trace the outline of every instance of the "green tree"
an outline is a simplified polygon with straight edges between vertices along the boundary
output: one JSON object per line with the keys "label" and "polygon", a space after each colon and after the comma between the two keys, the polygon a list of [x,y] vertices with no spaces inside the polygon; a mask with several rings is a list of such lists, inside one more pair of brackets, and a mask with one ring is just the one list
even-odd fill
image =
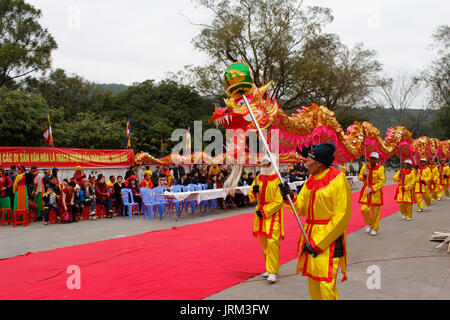
{"label": "green tree", "polygon": [[322,28],[331,22],[333,18],[329,9],[318,7],[302,8],[302,1],[292,0],[198,0],[199,4],[213,12],[213,21],[208,25],[203,25],[200,33],[193,41],[195,47],[211,56],[211,64],[207,66],[188,66],[185,72],[174,76],[187,82],[196,84],[196,88],[202,92],[217,96],[224,95],[223,76],[225,68],[231,63],[237,61],[246,61],[254,71],[255,83],[258,87],[271,80],[275,82],[270,89],[271,95],[277,99],[286,111],[294,110],[302,105],[309,105],[313,102],[325,105],[333,110],[347,109],[362,103],[381,66],[375,59],[376,52],[366,49],[360,44],[350,49],[341,43],[337,35],[322,33]]}
{"label": "green tree", "polygon": [[114,102],[113,94],[109,91],[105,91],[101,89],[94,84],[77,75],[68,75],[63,69],[57,69],[52,71],[49,75],[39,78],[27,78],[24,82],[24,88],[26,92],[33,94],[40,94],[45,98],[49,105],[55,108],[63,107],[65,112],[66,120],[73,120],[77,114],[81,112],[95,112],[102,113],[110,108]]}
{"label": "green tree", "polygon": [[193,88],[181,85],[175,82],[166,80],[156,84],[152,79],[141,83],[137,83],[130,87],[124,92],[116,97],[116,102],[111,111],[115,120],[123,122],[123,129],[125,132],[126,118],[129,117],[131,122],[132,136],[132,147],[137,151],[145,151],[157,157],[167,156],[171,152],[171,148],[177,143],[171,141],[171,135],[173,130],[181,128],[187,129],[188,125],[192,128],[195,120],[203,121],[204,130],[211,127],[207,122],[214,111],[214,105],[208,100],[200,96]]}
{"label": "green tree", "polygon": [[107,149],[119,149],[124,148],[125,136],[125,130],[122,130],[120,121],[111,121],[106,114],[100,115],[89,112],[85,113],[78,113],[73,121],[69,122],[53,117],[52,124],[55,145],[59,147],[78,148]]}
{"label": "green tree", "polygon": [[39,95],[33,95],[29,96],[20,92],[10,90],[3,86],[0,90],[0,133],[1,131],[0,145],[5,146],[44,146],[43,132],[47,123],[46,111],[47,105],[46,101]]}
{"label": "green tree", "polygon": [[51,54],[52,50],[57,48],[57,44],[51,34],[38,23],[38,20],[41,16],[41,11],[28,4],[22,0],[2,0],[0,3],[0,87],[4,85],[13,86],[16,79],[23,77],[33,72],[47,70],[51,64]]}
{"label": "green tree", "polygon": [[450,49],[450,26],[446,25],[440,25],[432,35],[434,42],[432,47],[437,50],[437,57],[423,73],[423,77],[431,91],[431,96],[430,103],[432,107],[438,109],[436,119],[436,123],[441,129],[441,138],[450,139]]}

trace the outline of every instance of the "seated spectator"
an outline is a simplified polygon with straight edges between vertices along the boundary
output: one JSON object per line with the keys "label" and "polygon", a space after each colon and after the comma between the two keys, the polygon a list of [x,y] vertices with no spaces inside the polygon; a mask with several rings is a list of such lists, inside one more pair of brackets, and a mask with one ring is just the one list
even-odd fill
{"label": "seated spectator", "polygon": [[58,221],[62,220],[61,219],[60,216],[60,212],[57,203],[57,195],[54,191],[52,187],[49,185],[45,194],[43,195],[42,200],[44,203],[44,217],[45,221],[44,225],[48,225],[49,219],[49,213],[51,209],[55,210],[57,217]]}
{"label": "seated spectator", "polygon": [[191,174],[192,176],[190,180],[190,184],[198,184],[199,182],[199,171],[197,170],[192,173],[191,171]]}
{"label": "seated spectator", "polygon": [[217,187],[216,180],[217,182],[217,175],[212,175],[209,180],[207,189],[216,189]]}
{"label": "seated spectator", "polygon": [[74,222],[78,222],[76,219],[75,213],[74,200],[74,190],[76,185],[75,181],[70,181],[62,190],[62,205],[65,212],[71,214],[72,216],[72,220],[66,221],[69,223]]}
{"label": "seated spectator", "polygon": [[249,174],[248,172],[247,185],[250,186],[252,185],[254,180],[253,175],[254,174],[250,172]]}
{"label": "seated spectator", "polygon": [[200,177],[199,179],[199,183],[204,184],[206,184],[208,179],[208,177],[206,173],[207,172],[202,172]]}
{"label": "seated spectator", "polygon": [[115,197],[114,186],[116,179],[114,175],[111,175],[106,183],[106,184],[108,191],[111,195],[112,201],[115,202]]}
{"label": "seated spectator", "polygon": [[141,183],[141,187],[152,189],[154,188],[153,184],[151,180],[151,175],[147,174],[145,174],[144,179]]}
{"label": "seated spectator", "polygon": [[[127,181],[128,181],[127,189],[131,189],[133,198],[133,201],[139,204],[139,208],[143,209],[142,208],[142,199],[139,185],[138,184],[135,176],[130,176]],[[133,211],[133,214],[137,214],[139,212],[137,211]]]}
{"label": "seated spectator", "polygon": [[74,221],[77,215],[80,220],[85,206],[84,205],[84,194],[81,190],[80,186],[78,185],[76,185],[74,191]]}
{"label": "seated spectator", "polygon": [[163,186],[167,187],[168,183],[168,180],[166,175],[165,174],[161,174],[159,180],[158,184],[159,186]]}
{"label": "seated spectator", "polygon": [[83,193],[84,203],[85,206],[90,206],[90,217],[94,220],[98,219],[97,218],[95,210],[95,195],[92,187],[89,183],[88,179],[84,178],[82,182],[82,187],[81,185],[80,191]]}
{"label": "seated spectator", "polygon": [[113,214],[112,205],[112,200],[111,195],[108,191],[105,181],[105,177],[101,174],[99,174],[97,179],[95,183],[95,189],[96,203],[105,206],[106,210],[106,218],[111,218]]}
{"label": "seated spectator", "polygon": [[175,184],[177,185],[181,185],[186,186],[189,184],[189,180],[187,175],[185,172],[181,177],[177,179]]}
{"label": "seated spectator", "polygon": [[112,175],[108,178],[110,179],[106,182],[107,187],[109,188],[113,188],[114,184],[116,181],[115,177],[116,176]]}
{"label": "seated spectator", "polygon": [[83,170],[81,166],[76,166],[76,170],[73,177],[74,178],[77,185],[81,186],[82,182],[83,179],[86,178],[86,175]]}

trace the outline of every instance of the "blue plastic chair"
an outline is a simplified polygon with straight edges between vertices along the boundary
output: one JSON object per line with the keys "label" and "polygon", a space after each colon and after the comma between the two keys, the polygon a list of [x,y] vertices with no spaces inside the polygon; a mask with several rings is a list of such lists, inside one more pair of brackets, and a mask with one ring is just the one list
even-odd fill
{"label": "blue plastic chair", "polygon": [[159,214],[159,215],[161,219],[162,215],[165,211],[169,203],[167,199],[163,196],[160,196],[168,189],[164,186],[159,186],[152,189],[151,188],[151,192],[153,195],[153,199],[152,199],[157,207]]}
{"label": "blue plastic chair", "polygon": [[154,215],[154,208],[156,204],[155,205],[154,199],[152,199],[153,194],[150,188],[140,188],[142,196],[142,208],[144,212],[144,220],[146,214],[151,219],[153,219]]}
{"label": "blue plastic chair", "polygon": [[[176,206],[175,207],[177,212],[177,217],[179,217],[184,208],[186,204],[186,201],[181,201],[176,199],[172,199],[172,204]],[[183,190],[184,190],[182,185],[174,185],[170,187],[170,191],[175,193],[178,192],[183,192]],[[172,207],[171,209],[173,209]]]}
{"label": "blue plastic chair", "polygon": [[[197,201],[195,200],[188,200],[188,206],[191,207],[192,214],[196,214],[196,209],[200,207]],[[189,184],[188,186],[184,188],[185,193],[186,192],[199,191],[201,190],[198,184]]]}
{"label": "blue plastic chair", "polygon": [[138,211],[140,212],[139,205],[137,202],[134,202],[131,189],[123,188],[121,191],[123,199],[123,212],[122,216],[125,216],[125,209],[127,206],[128,210],[128,214],[130,219],[132,219],[132,210],[133,206],[137,206],[138,207]]}

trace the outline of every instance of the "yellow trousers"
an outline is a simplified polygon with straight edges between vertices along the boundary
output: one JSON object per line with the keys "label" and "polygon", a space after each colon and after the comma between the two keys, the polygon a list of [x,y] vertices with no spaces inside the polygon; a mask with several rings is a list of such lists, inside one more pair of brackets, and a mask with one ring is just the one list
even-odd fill
{"label": "yellow trousers", "polygon": [[423,202],[425,201],[426,204],[429,208],[431,205],[431,199],[429,194],[427,193],[422,194],[420,193],[416,193],[415,196],[416,194],[417,205],[418,209],[422,210],[424,209],[424,205]]}
{"label": "yellow trousers", "polygon": [[436,201],[436,200],[438,196],[438,188],[436,187],[437,188],[433,191],[431,193],[430,197],[432,202]]}
{"label": "yellow trousers", "polygon": [[400,208],[401,214],[407,218],[412,218],[412,204],[404,203],[400,203]]}
{"label": "yellow trousers", "polygon": [[443,195],[443,186],[439,185],[438,184],[436,189],[437,193],[437,199],[442,199]]}
{"label": "yellow trousers", "polygon": [[272,237],[268,238],[264,235],[259,235],[260,243],[263,253],[265,261],[266,271],[272,274],[278,274],[279,270],[279,254],[280,242],[279,244],[280,236],[280,225],[278,219],[274,224],[273,228]]}
{"label": "yellow trousers", "polygon": [[446,196],[448,199],[450,196],[449,187],[448,186],[444,186],[445,197]]}
{"label": "yellow trousers", "polygon": [[[372,229],[376,231],[379,229],[379,224],[380,216],[381,206],[371,206],[363,204],[361,207],[361,212],[364,218],[366,225],[371,226]],[[371,210],[372,212],[372,217],[371,214]]]}
{"label": "yellow trousers", "polygon": [[339,300],[336,284],[337,280],[337,275],[339,264],[339,258],[333,258],[333,268],[332,281],[330,282],[323,281],[319,281],[309,278],[308,279],[308,284],[310,296],[311,300]]}

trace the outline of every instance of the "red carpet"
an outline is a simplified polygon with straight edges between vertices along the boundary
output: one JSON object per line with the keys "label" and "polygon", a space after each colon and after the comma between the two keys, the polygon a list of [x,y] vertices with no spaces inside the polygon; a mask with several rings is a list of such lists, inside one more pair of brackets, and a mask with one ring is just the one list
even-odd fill
{"label": "red carpet", "polygon": [[[253,219],[252,213],[166,230],[157,231],[124,238],[115,239],[41,252],[0,260],[1,277],[0,282],[0,299],[122,299],[129,300],[143,299],[192,300],[204,298],[250,278],[265,271],[258,240],[251,235]],[[289,213],[285,211],[285,240],[281,242],[281,265],[297,257],[296,248],[300,231],[295,218]],[[359,193],[353,193],[352,198],[352,218],[346,233],[350,233],[364,226],[358,202]],[[393,199],[394,186],[384,187],[385,201],[381,214],[384,218],[400,209]],[[71,275],[65,272],[70,265],[79,265],[81,272],[81,289],[68,290],[66,282]]]}

